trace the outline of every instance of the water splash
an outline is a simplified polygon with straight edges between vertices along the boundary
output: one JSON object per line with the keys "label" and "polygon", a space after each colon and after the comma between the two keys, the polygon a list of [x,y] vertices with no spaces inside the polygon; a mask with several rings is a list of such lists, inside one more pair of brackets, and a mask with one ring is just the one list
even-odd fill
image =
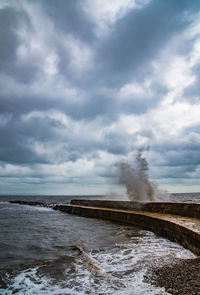
{"label": "water splash", "polygon": [[124,185],[126,188],[127,194],[130,200],[133,201],[145,202],[146,201],[156,201],[166,199],[168,198],[168,194],[165,192],[160,190],[154,182],[149,179],[148,170],[149,170],[148,163],[144,156],[142,154],[142,150],[139,150],[134,158],[133,162],[123,161],[116,163],[115,166],[117,168],[118,182],[120,185]]}

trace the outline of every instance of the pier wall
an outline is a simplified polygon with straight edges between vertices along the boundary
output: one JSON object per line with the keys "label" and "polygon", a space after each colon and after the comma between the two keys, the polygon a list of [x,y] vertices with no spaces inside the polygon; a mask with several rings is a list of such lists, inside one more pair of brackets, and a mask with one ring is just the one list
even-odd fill
{"label": "pier wall", "polygon": [[200,218],[200,204],[188,203],[183,203],[159,202],[143,203],[127,201],[121,201],[99,200],[93,200],[73,199],[75,200],[71,200],[71,204],[83,206],[99,207],[106,208],[134,210],[150,212],[155,212],[165,214],[172,214],[190,217],[195,218]]}
{"label": "pier wall", "polygon": [[[187,227],[187,221],[189,225],[192,221],[196,227],[195,222],[196,220],[199,225],[199,219],[193,217],[184,217],[178,216],[178,210],[182,209],[183,214],[187,215],[186,212],[188,207],[183,204],[178,206],[174,203],[168,203],[167,208],[164,208],[164,203],[157,203],[156,207],[154,207],[154,203],[144,204],[149,206],[144,208],[153,211],[142,211],[136,203],[137,210],[135,210],[133,203],[130,210],[130,202],[101,201],[97,200],[93,201],[89,200],[74,200],[68,205],[58,205],[56,209],[68,213],[86,217],[98,218],[123,223],[130,224],[153,232],[160,236],[167,238],[172,241],[176,242],[189,249],[195,254],[200,256],[200,231],[194,230],[190,227]],[[169,210],[173,210],[177,215],[171,215],[164,213]],[[189,210],[192,210],[194,204],[190,204]],[[154,213],[154,210],[159,210],[159,213]],[[183,218],[185,220],[186,224],[182,223]],[[194,215],[198,214],[198,210],[197,209]],[[189,215],[193,215],[190,211]],[[198,206],[194,206],[195,209]]]}

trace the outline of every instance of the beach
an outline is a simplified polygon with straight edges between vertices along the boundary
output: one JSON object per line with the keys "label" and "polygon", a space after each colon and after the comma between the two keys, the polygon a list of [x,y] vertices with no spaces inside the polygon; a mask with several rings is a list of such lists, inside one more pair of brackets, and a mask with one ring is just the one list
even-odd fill
{"label": "beach", "polygon": [[200,295],[200,258],[195,259],[187,259],[185,260],[181,259],[174,263],[165,265],[165,266],[153,268],[149,271],[151,272],[146,276],[146,280],[152,283],[156,286],[160,287],[164,287],[167,292],[174,295]]}

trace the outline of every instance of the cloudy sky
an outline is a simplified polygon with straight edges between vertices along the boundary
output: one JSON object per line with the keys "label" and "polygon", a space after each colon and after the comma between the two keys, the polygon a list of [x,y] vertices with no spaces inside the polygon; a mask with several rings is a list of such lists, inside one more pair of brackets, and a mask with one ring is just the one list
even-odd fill
{"label": "cloudy sky", "polygon": [[200,0],[43,0],[0,0],[0,187],[0,193],[67,194],[100,194],[114,190],[112,166],[118,160],[131,159],[134,152],[142,148],[149,163],[151,178],[163,188],[173,192],[200,191]]}

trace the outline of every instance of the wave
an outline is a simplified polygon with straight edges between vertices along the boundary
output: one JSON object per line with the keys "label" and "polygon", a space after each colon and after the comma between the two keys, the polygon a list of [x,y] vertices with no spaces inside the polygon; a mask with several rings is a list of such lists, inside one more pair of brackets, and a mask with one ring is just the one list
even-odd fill
{"label": "wave", "polygon": [[[92,294],[105,294],[128,295],[154,295],[158,294],[167,295],[163,289],[152,286],[148,283],[144,282],[144,277],[148,270],[148,266],[162,263],[167,254],[168,261],[175,260],[175,254],[182,249],[180,246],[161,238],[158,238],[146,231],[146,237],[133,237],[132,242],[118,244],[112,247],[95,250],[88,252],[80,246],[71,246],[67,251],[69,250],[74,259],[65,256],[57,260],[49,262],[44,262],[40,265],[33,265],[23,269],[15,275],[11,274],[10,279],[9,286],[4,289],[0,287],[0,294],[5,295],[19,295],[23,294],[34,295],[43,294],[53,295],[58,294],[62,295],[67,294],[71,295]],[[190,256],[189,251],[183,255],[187,258]]]}

